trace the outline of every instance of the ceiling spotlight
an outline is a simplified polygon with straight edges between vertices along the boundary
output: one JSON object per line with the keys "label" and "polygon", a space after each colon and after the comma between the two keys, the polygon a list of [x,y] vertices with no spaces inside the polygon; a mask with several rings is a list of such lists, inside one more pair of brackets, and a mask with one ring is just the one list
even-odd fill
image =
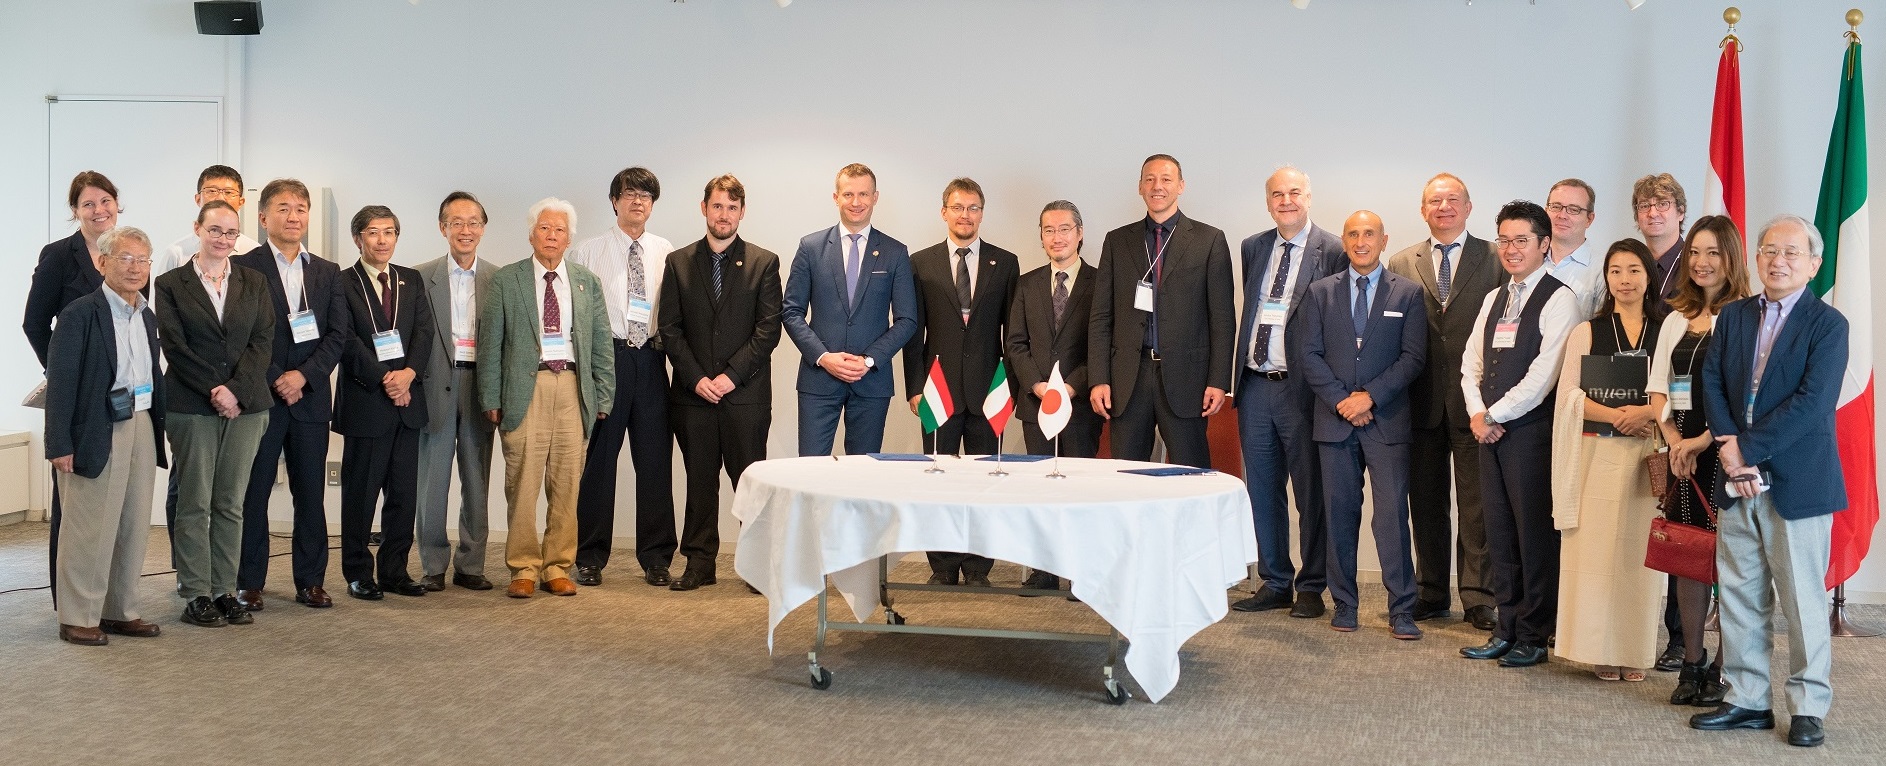
{"label": "ceiling spotlight", "polygon": [[792,0],[775,0],[776,5],[780,8],[785,8],[792,4]]}
{"label": "ceiling spotlight", "polygon": [[1294,7],[1300,10],[1306,9],[1310,3],[1310,0],[1290,0],[1290,4]]}
{"label": "ceiling spotlight", "polygon": [[1625,0],[1626,3],[1629,9],[1634,11],[1641,7],[1647,0]]}

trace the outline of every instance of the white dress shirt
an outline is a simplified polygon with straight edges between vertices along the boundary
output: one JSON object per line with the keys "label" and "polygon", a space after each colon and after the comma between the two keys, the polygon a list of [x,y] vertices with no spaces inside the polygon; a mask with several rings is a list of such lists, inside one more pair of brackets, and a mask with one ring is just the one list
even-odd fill
{"label": "white dress shirt", "polygon": [[473,268],[468,270],[460,267],[454,259],[448,259],[448,286],[451,298],[451,331],[455,339],[472,340],[476,338],[476,261],[473,262]]}
{"label": "white dress shirt", "polygon": [[[965,245],[955,241],[953,237],[947,237],[947,243],[951,282],[953,286],[956,267],[959,259],[956,253],[957,249],[968,248],[967,261],[968,274],[972,298],[975,294],[975,287],[977,283],[981,241],[979,237]],[[861,240],[861,253],[865,241]],[[861,276],[863,270],[861,266]]]}
{"label": "white dress shirt", "polygon": [[[1525,414],[1541,404],[1557,380],[1564,345],[1572,329],[1584,319],[1579,318],[1576,294],[1569,290],[1556,291],[1542,308],[1538,324],[1541,340],[1539,354],[1531,363],[1522,379],[1501,398],[1489,405],[1483,402],[1479,386],[1482,377],[1484,334],[1487,317],[1497,297],[1507,294],[1509,285],[1516,280],[1510,279],[1486,296],[1478,313],[1463,356],[1461,386],[1469,415],[1485,412],[1490,423],[1502,423]],[[1516,315],[1523,311],[1544,272],[1543,267],[1526,276],[1524,285],[1518,297]]]}
{"label": "white dress shirt", "polygon": [[1560,281],[1573,290],[1576,296],[1581,321],[1588,320],[1596,315],[1608,289],[1604,270],[1595,264],[1594,250],[1591,240],[1587,239],[1582,245],[1556,263],[1548,257],[1544,264],[1544,271]]}
{"label": "white dress shirt", "polygon": [[[192,256],[201,251],[201,240],[193,232],[171,244],[163,253],[155,255],[150,273],[155,278],[188,262]],[[239,234],[232,255],[244,254],[261,246],[259,242],[245,234]]]}
{"label": "white dress shirt", "polygon": [[627,312],[629,308],[628,261],[631,242],[639,242],[641,246],[640,256],[643,263],[645,295],[640,296],[652,304],[647,333],[650,338],[657,337],[659,292],[667,257],[675,249],[667,239],[645,231],[640,238],[632,239],[618,226],[613,225],[604,233],[584,241],[571,249],[568,258],[592,271],[601,282],[612,334],[615,338],[626,339],[629,333]]}
{"label": "white dress shirt", "polygon": [[1262,318],[1262,303],[1270,299],[1270,293],[1286,242],[1292,246],[1291,260],[1280,300],[1285,305],[1286,317],[1294,300],[1296,281],[1301,278],[1308,236],[1311,226],[1306,223],[1296,236],[1288,240],[1278,240],[1275,244],[1261,280],[1257,284],[1259,295],[1246,297],[1246,302],[1257,300],[1259,308],[1252,312],[1251,345],[1246,351],[1246,366],[1263,371],[1287,371],[1285,326],[1278,325],[1269,336],[1269,359],[1260,365],[1258,361],[1263,357],[1256,345]]}
{"label": "white dress shirt", "polygon": [[228,281],[234,266],[233,262],[225,260],[221,276],[213,281],[204,271],[201,266],[200,260],[192,258],[192,267],[204,289],[210,298],[220,323],[223,316],[228,286]]}
{"label": "white dress shirt", "polygon": [[292,263],[282,252],[276,251],[274,255],[275,266],[284,288],[284,293],[289,305],[290,314],[313,308],[307,305],[304,276],[306,259],[310,256],[306,248],[298,243],[298,251]]}
{"label": "white dress shirt", "polygon": [[[553,288],[558,300],[561,331],[569,343],[573,309],[569,279],[569,259],[560,260],[555,271],[558,277],[554,280]],[[550,271],[534,256],[531,256],[534,277],[533,288],[537,309],[537,318],[539,326],[540,351],[543,345],[544,328],[542,321],[545,306],[544,297],[544,275]]]}
{"label": "white dress shirt", "polygon": [[[148,303],[142,295],[136,295],[136,304],[128,303],[115,291],[108,287],[103,290],[106,294],[114,322],[118,361],[113,388],[133,391],[153,384],[149,342],[143,314]],[[145,410],[150,406],[148,402],[143,406],[134,409]]]}

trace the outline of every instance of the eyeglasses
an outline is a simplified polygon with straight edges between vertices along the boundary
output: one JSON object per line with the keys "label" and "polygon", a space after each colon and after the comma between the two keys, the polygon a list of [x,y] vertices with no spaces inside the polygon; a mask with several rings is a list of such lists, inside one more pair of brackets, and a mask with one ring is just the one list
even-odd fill
{"label": "eyeglasses", "polygon": [[211,225],[205,228],[206,239],[223,239],[234,240],[238,238],[241,233],[239,229],[224,229],[220,227]]}
{"label": "eyeglasses", "polygon": [[127,266],[139,266],[148,267],[153,263],[153,259],[149,257],[144,257],[140,258],[126,255],[128,256],[106,256],[107,259],[116,261]]}
{"label": "eyeglasses", "polygon": [[1674,201],[1670,199],[1659,199],[1657,200],[1641,202],[1634,204],[1635,211],[1640,213],[1649,211],[1654,209],[1659,212],[1667,212],[1673,209],[1675,205]]}
{"label": "eyeglasses", "polygon": [[1540,242],[1542,238],[1530,236],[1519,236],[1510,238],[1502,237],[1494,239],[1494,244],[1498,247],[1503,249],[1513,245],[1522,248],[1528,247],[1535,243]]}
{"label": "eyeglasses", "polygon": [[238,189],[219,187],[206,186],[199,189],[198,194],[206,199],[221,199],[238,198],[242,196],[242,191]]}
{"label": "eyeglasses", "polygon": [[958,205],[952,205],[944,208],[945,211],[952,215],[961,215],[965,212],[976,214],[980,214],[983,210],[982,205],[972,205],[968,206]]}
{"label": "eyeglasses", "polygon": [[632,200],[646,203],[653,201],[654,196],[646,191],[634,190],[625,190],[618,195],[618,200],[623,201],[627,201]]}
{"label": "eyeglasses", "polygon": [[1760,257],[1771,260],[1781,258],[1791,262],[1798,262],[1813,256],[1813,252],[1791,248],[1784,249],[1771,246],[1759,248],[1757,253]]}
{"label": "eyeglasses", "polygon": [[466,231],[481,230],[486,226],[485,222],[476,220],[469,220],[453,219],[445,222],[444,224],[447,229],[453,231],[458,231],[462,230]]}
{"label": "eyeglasses", "polygon": [[1555,215],[1563,213],[1575,216],[1581,216],[1589,212],[1589,208],[1573,205],[1569,205],[1558,203],[1548,203],[1545,207],[1548,212]]}
{"label": "eyeglasses", "polygon": [[1055,227],[1047,227],[1045,226],[1041,228],[1043,235],[1060,236],[1064,237],[1072,235],[1080,229],[1072,224]]}

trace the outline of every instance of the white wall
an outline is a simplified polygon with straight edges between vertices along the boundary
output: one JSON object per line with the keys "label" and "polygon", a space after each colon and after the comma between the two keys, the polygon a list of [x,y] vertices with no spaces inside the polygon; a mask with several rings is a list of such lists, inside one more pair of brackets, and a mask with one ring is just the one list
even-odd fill
{"label": "white wall", "polygon": [[[1380,211],[1398,247],[1425,233],[1415,210],[1421,182],[1441,169],[1464,176],[1481,204],[1471,227],[1485,236],[1500,201],[1541,197],[1552,181],[1576,174],[1598,188],[1598,241],[1630,235],[1629,181],[1648,172],[1671,171],[1684,183],[1699,215],[1722,4],[1655,0],[1633,13],[1622,2],[1323,0],[1300,12],[1277,0],[957,2],[802,0],[783,10],[764,0],[580,2],[334,0],[267,4],[265,34],[248,42],[242,130],[243,171],[253,187],[278,174],[333,188],[342,211],[377,202],[402,213],[409,229],[397,261],[414,265],[444,252],[427,223],[444,193],[458,187],[480,194],[494,215],[484,254],[502,264],[525,256],[523,209],[550,194],[578,203],[581,237],[609,226],[606,181],[629,163],[650,166],[667,184],[650,229],[680,243],[698,237],[697,189],[718,172],[736,172],[749,187],[748,239],[788,256],[800,235],[832,224],[831,173],[848,161],[868,162],[880,175],[879,227],[917,247],[942,238],[936,195],[951,176],[972,175],[989,191],[986,237],[1038,264],[1033,213],[1056,196],[1081,204],[1093,238],[1140,215],[1133,180],[1141,157],[1170,151],[1187,164],[1187,215],[1222,227],[1236,240],[1267,227],[1260,182],[1278,163],[1295,163],[1316,179],[1316,220],[1332,229],[1356,207]],[[222,40],[192,36],[186,1],[102,0],[21,9],[0,34],[0,237],[22,276],[42,240],[46,92],[222,93]],[[1785,211],[1813,213],[1834,101],[1845,5],[1755,0],[1741,3],[1750,220]],[[794,349],[785,341],[777,357],[774,455],[794,453]],[[917,424],[895,406],[886,448],[915,449]],[[0,363],[29,370],[33,359],[20,335],[0,333]],[[1875,557],[1853,588],[1886,594],[1886,566]],[[0,404],[0,425],[33,427],[33,414]],[[84,29],[93,43],[82,58],[69,53],[73,37],[44,31]],[[24,279],[0,285],[0,305],[21,306]],[[31,387],[25,374],[0,387],[0,403]],[[124,189],[133,211],[140,196],[183,191]]]}

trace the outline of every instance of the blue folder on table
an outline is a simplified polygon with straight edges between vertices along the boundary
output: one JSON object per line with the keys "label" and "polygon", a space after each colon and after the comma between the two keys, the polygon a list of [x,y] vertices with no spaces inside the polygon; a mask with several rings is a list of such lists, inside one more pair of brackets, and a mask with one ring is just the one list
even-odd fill
{"label": "blue folder on table", "polygon": [[[1001,456],[1001,462],[1010,463],[1025,463],[1041,461],[1050,459],[1053,456],[1045,455],[1023,454],[1005,454]],[[986,456],[976,460],[986,462],[997,462],[996,456]]]}
{"label": "blue folder on table", "polygon": [[1215,469],[1184,466],[1166,466],[1168,467],[1133,469],[1123,469],[1118,472],[1122,473],[1149,476],[1177,476],[1215,473]]}
{"label": "blue folder on table", "polygon": [[928,455],[913,453],[867,453],[869,457],[880,461],[927,462],[933,458]]}

